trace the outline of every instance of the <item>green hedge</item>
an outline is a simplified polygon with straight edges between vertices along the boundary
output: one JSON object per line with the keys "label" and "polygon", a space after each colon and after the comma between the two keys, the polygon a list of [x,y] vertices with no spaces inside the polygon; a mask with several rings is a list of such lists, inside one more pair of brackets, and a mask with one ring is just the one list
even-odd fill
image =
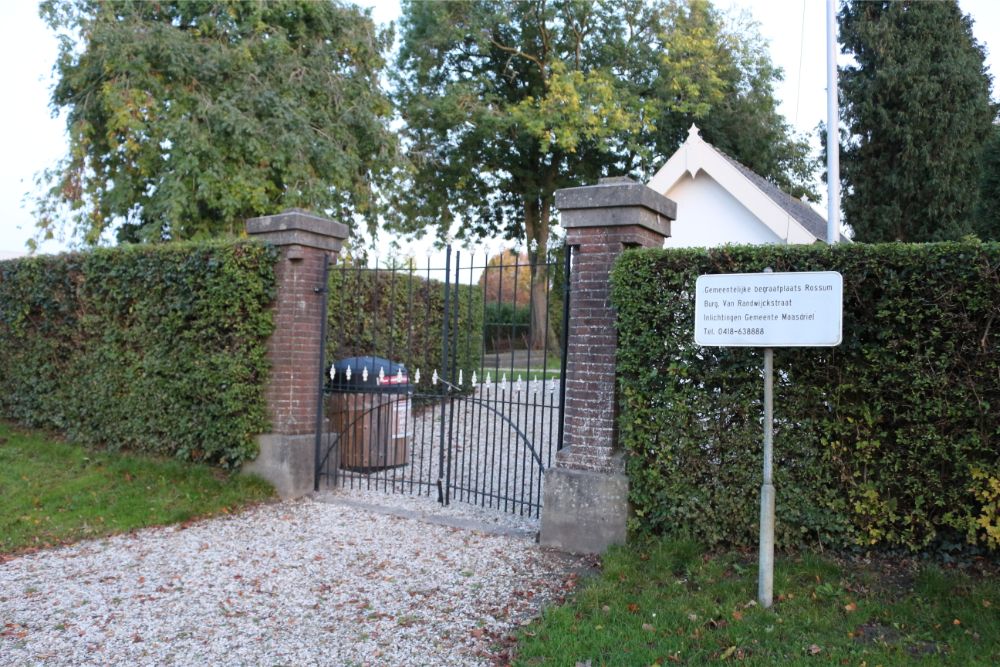
{"label": "green hedge", "polygon": [[640,530],[663,533],[684,532],[712,544],[754,545],[757,539],[762,433],[762,350],[700,347],[693,342],[694,288],[697,275],[735,272],[835,270],[844,275],[843,343],[837,348],[779,349],[775,351],[775,482],[778,494],[776,539],[779,545],[877,546],[921,550],[966,540],[997,546],[1000,481],[1000,244],[950,243],[946,244],[728,247],[707,251],[628,251],[613,271],[613,298],[619,312],[620,438],[628,453],[632,500]]}
{"label": "green hedge", "polygon": [[0,415],[28,425],[56,429],[82,444],[125,448],[232,467],[256,456],[255,435],[268,429],[263,392],[267,370],[266,344],[273,327],[270,307],[275,293],[275,250],[247,242],[131,246],[74,254],[17,259],[0,263]]}
{"label": "green hedge", "polygon": [[484,330],[487,351],[506,351],[527,348],[530,336],[531,318],[531,308],[527,306],[516,306],[512,303],[493,302],[486,304]]}
{"label": "green hedge", "polygon": [[[434,370],[442,373],[442,329],[445,289],[444,283],[406,270],[375,270],[347,265],[330,269],[327,356],[328,363],[345,357],[375,355],[404,363],[411,375],[419,368],[423,385],[429,383]],[[463,369],[465,377],[470,377],[471,371],[481,368],[483,341],[483,301],[481,289],[475,285],[459,285],[457,291],[458,304],[457,315],[455,309],[456,288],[452,284],[449,308],[457,336],[454,349],[458,369]]]}

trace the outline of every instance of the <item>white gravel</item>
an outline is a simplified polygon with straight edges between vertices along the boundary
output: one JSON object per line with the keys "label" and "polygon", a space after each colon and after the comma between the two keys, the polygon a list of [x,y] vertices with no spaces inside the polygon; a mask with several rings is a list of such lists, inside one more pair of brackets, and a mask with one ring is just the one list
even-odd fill
{"label": "white gravel", "polygon": [[315,494],[315,499],[321,502],[332,502],[350,505],[369,511],[416,519],[420,521],[502,535],[517,536],[536,541],[540,528],[540,520],[533,517],[506,513],[496,509],[474,505],[459,501],[452,501],[445,507],[434,498],[384,490],[346,487]]}
{"label": "white gravel", "polygon": [[[558,393],[556,383],[520,380],[516,374],[514,381],[486,386],[481,383],[472,395],[459,398],[448,405],[439,404],[412,410],[400,425],[386,421],[384,426],[376,426],[376,419],[390,412],[368,411],[360,419],[369,421],[367,433],[386,433],[393,429],[407,433],[406,464],[375,471],[340,471],[338,485],[351,493],[361,490],[417,496],[436,505],[442,459],[450,462],[450,496],[453,507],[478,505],[490,512],[500,511],[521,517],[538,514],[543,495],[543,475],[540,468],[548,469],[553,463],[558,435]],[[442,456],[442,430],[453,434],[453,442]],[[537,520],[526,522],[537,527]]]}
{"label": "white gravel", "polygon": [[21,556],[0,564],[0,665],[487,665],[513,627],[538,613],[539,606],[572,586],[585,561],[540,548],[533,542],[534,526],[455,505],[443,514],[436,506],[412,504],[414,498],[339,492],[258,507],[240,514],[178,527],[158,528]]}

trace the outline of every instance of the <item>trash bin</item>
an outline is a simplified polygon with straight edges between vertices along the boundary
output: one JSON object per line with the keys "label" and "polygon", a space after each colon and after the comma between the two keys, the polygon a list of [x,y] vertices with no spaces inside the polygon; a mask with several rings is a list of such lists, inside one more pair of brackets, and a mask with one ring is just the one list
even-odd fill
{"label": "trash bin", "polygon": [[412,388],[405,365],[381,357],[364,356],[341,359],[333,364],[327,384],[328,411],[332,430],[339,434],[340,452],[340,467],[346,470],[369,472],[407,464],[408,441],[411,434]]}

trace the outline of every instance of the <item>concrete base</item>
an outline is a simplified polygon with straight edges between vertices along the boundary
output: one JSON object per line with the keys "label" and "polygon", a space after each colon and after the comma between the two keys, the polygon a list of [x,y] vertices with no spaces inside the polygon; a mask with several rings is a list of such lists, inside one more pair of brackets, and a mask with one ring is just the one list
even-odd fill
{"label": "concrete base", "polygon": [[313,491],[315,478],[315,434],[294,435],[274,434],[264,434],[257,437],[260,452],[256,460],[243,464],[242,471],[256,474],[272,483],[280,496],[285,499],[299,497]]}
{"label": "concrete base", "polygon": [[628,477],[623,473],[597,472],[564,468],[551,468],[545,475],[543,508],[541,518],[540,544],[574,553],[603,554],[611,544],[624,544],[627,535],[628,501]]}

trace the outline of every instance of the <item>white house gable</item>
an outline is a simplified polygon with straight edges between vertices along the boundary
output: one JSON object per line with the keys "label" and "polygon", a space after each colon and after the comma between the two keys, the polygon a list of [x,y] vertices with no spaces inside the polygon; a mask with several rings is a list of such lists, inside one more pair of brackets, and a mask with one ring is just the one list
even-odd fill
{"label": "white house gable", "polygon": [[776,234],[759,220],[737,199],[708,174],[702,172],[695,178],[685,171],[678,181],[667,191],[667,196],[678,203],[678,218],[671,223],[671,237],[666,240],[664,247],[709,247],[727,243],[736,244],[763,244],[784,242]]}
{"label": "white house gable", "polygon": [[688,138],[648,183],[649,187],[668,196],[677,203],[677,219],[671,224],[673,236],[667,240],[665,247],[708,247],[726,244],[752,244],[775,243],[807,244],[822,240],[825,235],[825,220],[805,204],[782,192],[772,184],[722,153],[702,139],[696,126],[692,125]]}

